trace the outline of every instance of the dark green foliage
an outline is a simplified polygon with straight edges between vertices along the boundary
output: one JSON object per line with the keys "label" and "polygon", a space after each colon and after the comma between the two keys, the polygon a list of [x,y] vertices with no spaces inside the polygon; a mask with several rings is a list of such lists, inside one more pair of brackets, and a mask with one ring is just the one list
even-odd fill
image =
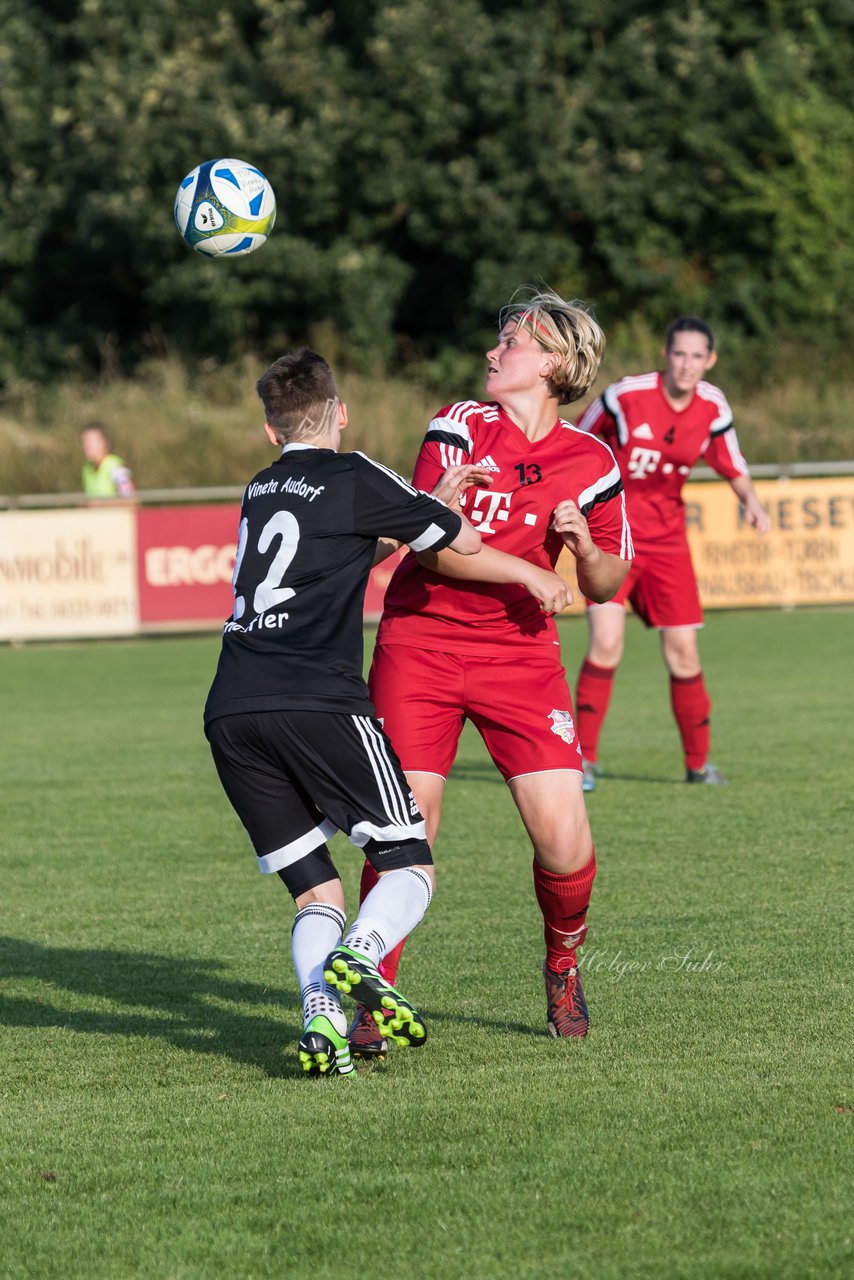
{"label": "dark green foliage", "polygon": [[[345,359],[369,372],[416,360],[426,369],[452,344],[478,351],[502,301],[519,282],[539,276],[564,292],[593,300],[605,325],[662,326],[677,310],[701,311],[736,332],[841,341],[850,329],[852,270],[850,239],[854,122],[850,101],[854,16],[844,3],[807,8],[790,0],[635,3],[505,0],[233,0],[229,5],[170,0],[0,0],[0,148],[5,204],[0,235],[0,377],[39,376],[64,369],[133,367],[141,356],[166,350],[220,360],[310,335],[320,323],[342,335]],[[188,252],[173,227],[171,209],[177,182],[201,160],[228,153],[249,158],[269,174],[280,201],[279,223],[267,247],[247,260],[209,263]]]}

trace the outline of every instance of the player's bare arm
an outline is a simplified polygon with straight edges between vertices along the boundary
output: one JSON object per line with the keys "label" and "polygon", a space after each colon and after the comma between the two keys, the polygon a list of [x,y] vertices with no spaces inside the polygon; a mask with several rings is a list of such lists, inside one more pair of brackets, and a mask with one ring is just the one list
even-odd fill
{"label": "player's bare arm", "polygon": [[574,501],[568,499],[558,504],[553,515],[552,526],[561,536],[566,547],[576,559],[576,570],[579,587],[587,598],[597,603],[604,603],[611,599],[621,585],[629,570],[630,562],[618,556],[604,552],[592,540],[587,521]]}
{"label": "player's bare arm", "polygon": [[418,562],[426,569],[455,579],[504,584],[521,584],[538,602],[545,614],[559,613],[572,602],[572,592],[568,585],[558,574],[542,568],[522,558],[507,554],[487,545],[482,545],[480,552],[469,560],[463,561],[446,551],[418,553]]}
{"label": "player's bare arm", "polygon": [[403,544],[399,541],[392,539],[382,538],[378,540],[372,563],[373,568],[384,561],[390,556],[400,549]]}
{"label": "player's bare arm", "polygon": [[753,527],[761,537],[769,531],[771,524],[769,514],[760,501],[749,475],[741,475],[730,479],[729,483],[743,505],[748,523]]}
{"label": "player's bare arm", "polygon": [[460,531],[446,549],[451,555],[454,561],[459,561],[461,557],[473,557],[482,551],[482,540],[479,531],[469,522],[465,516],[460,513],[462,523]]}

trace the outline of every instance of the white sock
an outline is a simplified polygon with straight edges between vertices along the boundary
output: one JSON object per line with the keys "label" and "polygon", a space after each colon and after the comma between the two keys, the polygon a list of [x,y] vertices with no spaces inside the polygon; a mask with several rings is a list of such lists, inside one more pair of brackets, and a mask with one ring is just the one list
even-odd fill
{"label": "white sock", "polygon": [[328,987],[323,977],[323,964],[328,954],[340,943],[346,919],[343,911],[331,904],[313,903],[299,910],[295,916],[292,933],[292,955],[303,1003],[304,1025],[317,1015],[325,1015],[341,1035],[346,1034],[347,1021],[335,988]]}
{"label": "white sock", "polygon": [[346,935],[345,945],[367,957],[376,964],[418,925],[425,913],[432,896],[431,882],[424,871],[415,866],[384,873],[362,903],[358,917]]}

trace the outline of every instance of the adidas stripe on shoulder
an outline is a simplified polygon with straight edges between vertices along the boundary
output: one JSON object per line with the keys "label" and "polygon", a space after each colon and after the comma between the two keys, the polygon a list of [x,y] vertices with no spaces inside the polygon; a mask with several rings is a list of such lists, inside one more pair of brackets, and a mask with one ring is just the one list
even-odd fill
{"label": "adidas stripe on shoulder", "polygon": [[657,381],[657,374],[628,376],[606,388],[602,396],[603,405],[614,420],[617,428],[617,437],[620,445],[625,447],[629,438],[629,430],[620,397],[628,392],[655,388]]}
{"label": "adidas stripe on shoulder", "polygon": [[354,450],[349,456],[354,458],[356,457],[360,458],[371,467],[377,471],[380,472],[396,483],[404,490],[408,493],[414,495],[419,492],[408,482],[395,471],[358,450]]}
{"label": "adidas stripe on shoulder", "polygon": [[731,428],[733,421],[733,413],[723,392],[717,386],[701,380],[697,385],[696,394],[702,399],[712,405],[715,411],[715,417],[710,427],[710,433],[713,437]]}
{"label": "adidas stripe on shoulder", "polygon": [[[455,402],[443,410],[428,423],[425,440],[443,444],[470,454],[473,448],[472,428],[476,425],[477,420],[492,422],[498,421],[498,407],[493,404],[471,401]],[[457,458],[456,461],[466,461],[466,458]]]}
{"label": "adidas stripe on shoulder", "polygon": [[622,477],[618,466],[615,461],[613,468],[606,474],[601,476],[578,495],[578,506],[582,515],[587,516],[592,508],[598,503],[607,501],[616,496],[623,490]]}

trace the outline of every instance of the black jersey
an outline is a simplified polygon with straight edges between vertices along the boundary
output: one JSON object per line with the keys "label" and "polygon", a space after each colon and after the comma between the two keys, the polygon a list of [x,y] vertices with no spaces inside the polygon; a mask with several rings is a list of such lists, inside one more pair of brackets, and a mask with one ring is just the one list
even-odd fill
{"label": "black jersey", "polygon": [[413,488],[394,472],[358,452],[348,453],[295,444],[285,446],[278,461],[255,476],[244,493],[234,574],[234,612],[224,627],[218,668],[205,706],[205,722],[237,712],[305,708],[366,714],[373,710],[362,674],[364,597],[378,537],[383,536],[406,542],[413,550],[442,550],[459,534],[462,519],[445,505]]}

